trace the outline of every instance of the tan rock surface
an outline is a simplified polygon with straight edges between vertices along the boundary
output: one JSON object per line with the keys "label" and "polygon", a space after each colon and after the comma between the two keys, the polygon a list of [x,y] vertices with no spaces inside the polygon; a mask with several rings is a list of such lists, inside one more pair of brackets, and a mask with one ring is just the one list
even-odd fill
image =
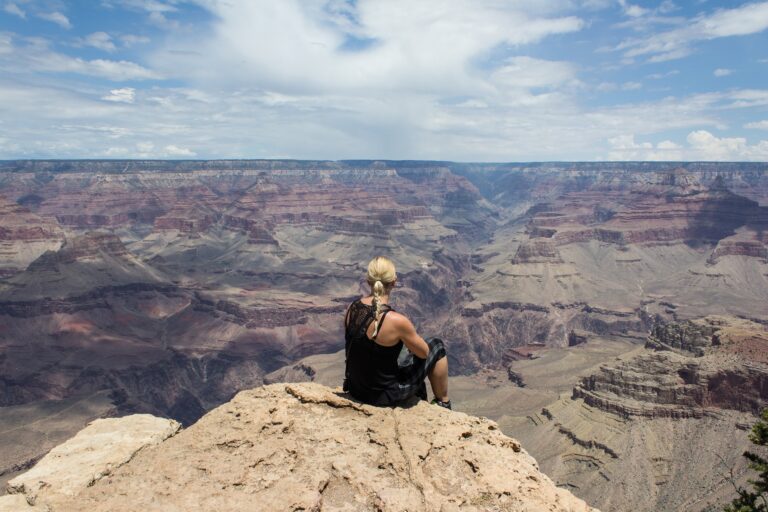
{"label": "tan rock surface", "polygon": [[25,496],[17,494],[13,495],[0,496],[0,512],[22,512],[28,510],[35,510],[35,508],[28,504]]}
{"label": "tan rock surface", "polygon": [[377,408],[353,402],[329,388],[313,383],[277,384],[242,392],[231,401],[207,414],[199,422],[165,442],[142,450],[130,461],[73,498],[59,494],[44,503],[56,511],[201,510],[317,510],[444,511],[455,510],[556,511],[589,511],[594,510],[565,490],[556,487],[518,443],[500,432],[496,423],[420,402],[409,408]]}
{"label": "tan rock surface", "polygon": [[76,495],[81,491],[132,459],[136,453],[147,446],[159,443],[176,433],[180,427],[178,422],[145,414],[139,414],[118,418],[101,419],[94,421],[69,440],[53,449],[30,470],[8,482],[7,487],[9,494],[23,494],[30,503],[35,503],[41,499],[45,501],[57,494],[71,496]]}

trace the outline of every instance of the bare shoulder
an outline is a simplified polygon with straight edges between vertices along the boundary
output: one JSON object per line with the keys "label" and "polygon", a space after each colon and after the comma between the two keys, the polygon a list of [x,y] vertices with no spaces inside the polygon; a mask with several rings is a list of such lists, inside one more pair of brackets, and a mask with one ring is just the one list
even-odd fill
{"label": "bare shoulder", "polygon": [[405,331],[409,331],[414,329],[412,322],[404,315],[395,311],[391,311],[391,312],[387,314],[387,320],[390,321],[393,326],[400,330]]}

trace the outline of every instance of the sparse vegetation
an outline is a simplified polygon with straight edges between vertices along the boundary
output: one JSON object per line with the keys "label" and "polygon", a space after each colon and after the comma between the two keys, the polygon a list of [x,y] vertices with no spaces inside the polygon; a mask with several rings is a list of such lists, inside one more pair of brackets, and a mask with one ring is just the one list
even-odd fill
{"label": "sparse vegetation", "polygon": [[[768,512],[768,460],[759,454],[748,451],[743,454],[749,461],[750,468],[758,472],[758,479],[748,481],[752,487],[752,490],[740,487],[737,488],[738,497],[724,508],[724,512]],[[761,417],[752,428],[749,438],[757,446],[768,447],[768,408],[762,411]]]}

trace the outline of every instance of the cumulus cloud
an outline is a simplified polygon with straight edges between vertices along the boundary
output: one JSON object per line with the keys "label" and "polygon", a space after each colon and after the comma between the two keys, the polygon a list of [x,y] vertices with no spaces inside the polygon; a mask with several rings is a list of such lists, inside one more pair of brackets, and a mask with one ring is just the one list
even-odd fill
{"label": "cumulus cloud", "polygon": [[724,77],[732,74],[733,72],[732,70],[724,68],[718,68],[714,70],[713,75],[716,77]]}
{"label": "cumulus cloud", "polygon": [[687,56],[693,51],[692,46],[696,42],[731,36],[742,36],[761,32],[768,28],[768,2],[759,2],[746,4],[732,9],[720,9],[709,15],[702,14],[688,21],[678,28],[664,32],[652,34],[647,37],[630,39],[624,41],[614,49],[623,51],[626,58],[647,57],[650,62],[662,62],[681,58]]}
{"label": "cumulus cloud", "polygon": [[625,134],[608,139],[611,149],[608,155],[608,160],[627,161],[638,160],[661,161],[668,161],[681,160],[683,154],[681,146],[669,140],[665,140],[660,142],[655,145],[649,142],[636,143],[634,134]]}
{"label": "cumulus cloud", "polygon": [[768,160],[768,140],[763,140],[754,145],[749,145],[746,139],[741,137],[727,137],[719,138],[707,131],[703,130],[699,130],[689,134],[686,140],[690,144],[692,151],[701,156],[702,160],[714,160],[718,161],[727,160]]}
{"label": "cumulus cloud", "polygon": [[[398,90],[466,94],[488,86],[476,64],[492,50],[502,45],[520,46],[539,41],[548,36],[580,30],[585,22],[574,16],[530,16],[524,9],[491,0],[425,0],[415,3],[405,0],[364,0],[332,4],[343,6],[342,11],[325,8],[325,2],[245,0],[226,1],[207,0],[201,3],[215,15],[214,27],[209,36],[188,41],[182,37],[170,42],[168,51],[157,54],[153,64],[168,74],[186,76],[197,82],[258,86],[265,89],[306,93],[333,90],[376,92]],[[200,61],[208,62],[209,66],[199,66]]]}
{"label": "cumulus cloud", "polygon": [[117,89],[112,89],[109,94],[102,97],[103,100],[115,102],[126,103],[133,103],[135,99],[135,92],[136,92],[134,88],[121,88]]}
{"label": "cumulus cloud", "polygon": [[654,145],[648,142],[636,142],[634,135],[623,135],[609,139],[612,149],[608,157],[617,160],[681,160],[704,161],[763,161],[768,159],[768,140],[762,140],[751,146],[746,139],[741,137],[718,137],[706,130],[696,130],[689,133],[686,138],[687,146],[683,146],[670,141],[664,141]]}

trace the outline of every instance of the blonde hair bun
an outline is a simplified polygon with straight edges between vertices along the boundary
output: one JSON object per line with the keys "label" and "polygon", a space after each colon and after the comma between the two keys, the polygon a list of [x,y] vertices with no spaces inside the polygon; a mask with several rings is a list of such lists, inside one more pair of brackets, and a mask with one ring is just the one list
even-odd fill
{"label": "blonde hair bun", "polygon": [[377,281],[381,281],[383,285],[391,284],[396,278],[396,271],[394,263],[389,258],[382,256],[375,257],[369,262],[367,272],[367,281],[369,285],[374,286]]}

